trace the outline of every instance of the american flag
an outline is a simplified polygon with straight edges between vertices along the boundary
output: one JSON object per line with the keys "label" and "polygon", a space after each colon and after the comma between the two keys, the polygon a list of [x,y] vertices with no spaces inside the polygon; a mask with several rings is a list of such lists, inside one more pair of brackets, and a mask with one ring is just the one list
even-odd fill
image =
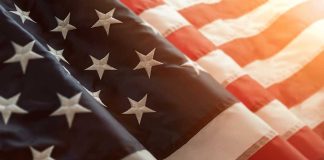
{"label": "american flag", "polygon": [[323,73],[323,35],[323,13],[324,0],[296,0],[292,1],[284,0],[257,0],[251,1],[239,0],[156,0],[152,1],[138,0],[123,0],[124,3],[143,19],[157,30],[176,47],[200,65],[230,92],[248,107],[252,111],[278,132],[278,134],[293,146],[308,159],[323,159],[324,149],[323,142],[319,137],[324,137],[323,132],[324,109],[323,89],[324,80]]}
{"label": "american flag", "polygon": [[316,0],[253,0],[124,0],[120,2],[116,0],[37,0],[0,0],[0,160],[101,160],[105,159],[140,160],[166,159],[173,160],[287,160],[324,159],[323,110],[323,57],[321,53],[324,45],[323,12],[324,1]]}

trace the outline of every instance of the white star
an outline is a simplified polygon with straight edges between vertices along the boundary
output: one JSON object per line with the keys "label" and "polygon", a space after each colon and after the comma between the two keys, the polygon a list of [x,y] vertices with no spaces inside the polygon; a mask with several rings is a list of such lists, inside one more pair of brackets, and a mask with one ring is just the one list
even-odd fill
{"label": "white star", "polygon": [[94,97],[96,101],[97,101],[105,107],[107,107],[101,100],[99,96],[101,91],[102,90],[100,90],[93,92],[92,92],[85,88],[85,89],[90,95]]}
{"label": "white star", "polygon": [[68,33],[68,31],[76,29],[76,27],[72,26],[74,25],[69,24],[70,18],[70,12],[64,20],[60,20],[59,18],[55,17],[56,20],[58,24],[58,26],[52,30],[50,31],[55,32],[62,32],[63,37],[65,40]]}
{"label": "white star", "polygon": [[115,9],[113,9],[106,13],[103,13],[97,10],[95,10],[99,19],[98,20],[91,28],[98,27],[99,27],[103,26],[107,34],[108,35],[109,35],[109,31],[110,27],[111,24],[115,24],[122,23],[122,22],[114,18],[113,16]]}
{"label": "white star", "polygon": [[195,62],[194,62],[190,59],[187,57],[185,57],[187,61],[180,66],[183,66],[192,67],[195,71],[197,74],[198,76],[200,73],[200,71],[204,71],[204,70],[200,65]]}
{"label": "white star", "polygon": [[34,147],[29,147],[32,153],[33,159],[34,160],[56,160],[52,158],[51,155],[54,148],[54,146],[51,146],[42,151],[39,151],[33,148]]}
{"label": "white star", "polygon": [[29,60],[35,59],[39,59],[44,58],[44,57],[32,51],[35,41],[32,41],[30,42],[24,46],[21,46],[13,42],[12,43],[15,51],[15,55],[10,58],[3,63],[9,63],[20,62],[22,68],[22,72],[25,73],[28,65]]}
{"label": "white star", "polygon": [[146,55],[144,55],[137,51],[136,52],[140,60],[139,64],[134,68],[134,70],[139,69],[145,68],[145,69],[147,73],[149,78],[150,78],[151,72],[152,67],[154,66],[164,64],[160,62],[153,59],[155,51],[155,50],[154,48],[151,52]]}
{"label": "white star", "polygon": [[31,21],[35,23],[37,23],[29,17],[30,12],[28,11],[24,11],[22,10],[15,4],[16,11],[9,11],[19,16],[22,21],[23,24],[26,20],[26,19]]}
{"label": "white star", "polygon": [[50,46],[48,45],[47,45],[49,49],[49,51],[52,55],[56,56],[55,57],[58,61],[62,60],[67,63],[69,64],[69,62],[64,58],[63,53],[64,49],[60,50],[56,50]]}
{"label": "white star", "polygon": [[128,99],[131,105],[131,108],[123,113],[121,114],[135,114],[138,122],[140,125],[142,117],[143,113],[148,113],[157,112],[151,109],[146,106],[147,95],[145,95],[141,100],[137,102],[129,98]]}
{"label": "white star", "polygon": [[2,114],[3,120],[5,125],[6,124],[7,124],[10,118],[12,113],[23,114],[27,114],[28,112],[19,107],[17,104],[18,98],[19,100],[20,93],[8,99],[4,99],[6,98],[0,96],[0,111]]}
{"label": "white star", "polygon": [[98,74],[100,79],[101,79],[105,70],[116,70],[116,69],[107,64],[109,57],[109,52],[105,57],[99,60],[91,56],[90,57],[93,63],[94,64],[84,70],[96,70]]}
{"label": "white star", "polygon": [[86,113],[91,112],[90,110],[85,108],[79,104],[79,102],[82,93],[81,92],[77,94],[70,98],[64,97],[63,95],[59,94],[57,94],[59,98],[61,104],[60,108],[59,108],[50,115],[53,116],[57,116],[64,115],[66,116],[69,127],[71,127],[74,119],[75,114],[80,113]]}

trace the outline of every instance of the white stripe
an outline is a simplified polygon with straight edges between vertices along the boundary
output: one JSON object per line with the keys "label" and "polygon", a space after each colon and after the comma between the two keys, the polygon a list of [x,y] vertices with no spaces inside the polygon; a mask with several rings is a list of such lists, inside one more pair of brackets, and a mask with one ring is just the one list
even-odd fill
{"label": "white stripe", "polygon": [[161,35],[161,34],[157,29],[156,31],[156,27],[155,29],[151,24],[148,23],[143,19],[142,18],[143,22],[141,24],[144,26],[149,28],[152,29],[153,32],[157,35]]}
{"label": "white stripe", "polygon": [[[256,114],[262,119],[266,122],[281,135],[286,138],[288,138],[298,130],[305,125],[295,117],[295,115],[290,112],[281,102],[275,100],[262,107]],[[244,73],[238,64],[221,50],[217,50],[212,52],[196,61],[209,73],[221,84],[228,84],[236,80],[240,76],[244,75]]]}
{"label": "white stripe", "polygon": [[242,69],[234,60],[221,50],[215,50],[197,60],[196,62],[200,65],[220,83],[224,85],[228,84],[234,81],[245,74]]}
{"label": "white stripe", "polygon": [[151,153],[146,150],[140,150],[142,151],[138,151],[133,153],[122,159],[120,160],[156,160],[156,158],[154,158],[151,154]]}
{"label": "white stripe", "polygon": [[320,124],[324,122],[324,88],[321,89],[321,90],[316,93],[300,104],[291,108],[290,110],[296,115],[309,126],[312,128],[314,128]]}
{"label": "white stripe", "polygon": [[[170,155],[166,160],[213,160],[217,159],[222,160],[233,160],[239,157],[252,146],[258,142],[261,138],[267,137],[269,142],[275,135],[274,131],[266,124],[260,119],[248,110],[245,106],[238,102],[226,110],[216,117],[193,137],[184,145],[175,152]],[[258,149],[262,148],[264,145],[260,145]]]}
{"label": "white stripe", "polygon": [[189,7],[199,4],[215,4],[220,2],[222,0],[164,0],[166,3],[172,6],[178,10],[179,10]]}
{"label": "white stripe", "polygon": [[305,126],[294,114],[289,111],[287,107],[285,107],[282,103],[277,100],[273,100],[273,101],[266,105],[256,112],[257,115],[268,124],[282,136],[285,138],[288,138],[295,133],[300,129]]}
{"label": "white stripe", "polygon": [[221,45],[235,39],[242,38],[250,37],[258,34],[270,26],[278,17],[286,12],[290,9],[301,3],[307,0],[269,0],[269,1],[248,13],[242,16],[237,19],[217,20],[213,21],[213,22],[206,25],[199,30],[216,45]]}
{"label": "white stripe", "polygon": [[324,50],[324,19],[313,24],[305,30],[296,38],[289,44],[285,48],[275,55],[267,59],[255,61],[246,66],[244,69],[246,72],[259,82],[266,88],[274,84],[274,83],[278,83],[288,78],[297,72],[310,62]]}
{"label": "white stripe", "polygon": [[184,26],[189,25],[189,22],[185,19],[175,10],[171,7],[165,4],[164,5],[160,5],[156,7],[146,10],[139,15],[143,19],[150,24],[160,32],[164,37]]}

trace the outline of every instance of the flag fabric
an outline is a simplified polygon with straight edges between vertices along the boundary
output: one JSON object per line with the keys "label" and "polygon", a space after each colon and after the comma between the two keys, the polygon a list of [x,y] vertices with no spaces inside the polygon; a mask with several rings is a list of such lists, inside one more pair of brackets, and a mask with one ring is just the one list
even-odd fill
{"label": "flag fabric", "polygon": [[[0,113],[1,117],[0,130],[0,160],[16,160],[20,159],[29,160],[78,159],[137,159],[133,157],[153,157],[119,122],[117,122],[110,113],[89,94],[85,90],[74,78],[72,78],[59,62],[59,58],[63,59],[63,55],[55,55],[63,50],[56,52],[50,47],[48,47],[44,36],[50,32],[44,33],[40,25],[38,17],[32,17],[28,16],[29,12],[25,11],[25,7],[31,6],[30,1],[13,3],[12,1],[0,1],[0,35],[1,39],[0,70],[0,89]],[[62,38],[55,34],[56,40]],[[42,15],[46,19],[50,14]],[[62,44],[64,40],[60,40]]]}
{"label": "flag fabric", "polygon": [[[302,122],[292,115],[286,113],[282,104],[272,96],[272,92],[260,87],[264,101],[254,101],[249,98],[245,100],[227,87],[233,82],[223,85],[209,70],[200,66],[184,55],[185,51],[176,45],[177,49],[157,32],[167,28],[163,25],[155,31],[117,0],[77,0],[47,0],[41,1],[19,0],[1,0],[0,5],[0,115],[0,160],[28,159],[38,160],[42,159],[51,160],[55,159],[82,160],[120,159],[125,160],[182,159],[205,160],[212,159],[229,160],[236,159],[303,160],[313,158],[322,158],[320,147],[322,143]],[[252,113],[265,107],[263,103],[268,103],[288,115],[288,122],[276,129],[267,111],[258,116]],[[148,1],[142,4],[138,0],[135,6],[147,5],[141,9],[143,13],[153,5],[157,7],[164,2]],[[295,129],[283,137],[280,131],[294,123]],[[174,29],[166,34],[172,34],[182,23],[174,21],[166,26]],[[187,7],[200,4],[196,0],[189,4],[178,3]],[[209,5],[222,2],[214,0],[203,2]],[[250,77],[245,73],[249,83],[259,84]],[[317,141],[311,146],[304,137]],[[210,39],[206,39],[206,45],[214,46]],[[237,68],[226,67],[230,70],[237,69],[244,71],[238,64]],[[295,137],[298,140],[286,141],[287,138]],[[206,50],[196,45],[196,50]],[[303,130],[300,135],[295,136],[297,131]],[[304,151],[297,145],[305,145]],[[233,81],[243,76],[233,77]],[[236,97],[229,93],[226,89],[233,93]],[[252,103],[262,103],[257,106]],[[310,152],[315,157],[309,157]]]}
{"label": "flag fabric", "polygon": [[[312,128],[322,136],[320,126],[323,121],[321,93],[322,74],[320,54],[323,40],[322,36],[316,36],[320,32],[320,20],[324,12],[318,7],[323,1],[289,1],[233,1],[229,0],[217,1],[161,0],[150,1],[136,0],[122,0],[125,4],[185,54],[198,63],[229,91],[244,103],[247,107],[275,129],[278,133],[295,147],[309,159],[319,159],[324,157],[324,142],[310,129]],[[270,57],[270,49],[273,53],[273,59],[257,61],[266,53]],[[302,31],[308,26],[304,24],[305,20],[310,25],[316,25],[310,29]],[[310,18],[304,14],[308,12],[317,16]],[[265,85],[271,82],[275,87]],[[298,36],[297,31],[305,33]],[[295,106],[288,103],[294,101]],[[279,51],[281,46],[284,51]],[[297,55],[303,53],[303,57]],[[289,24],[294,26],[284,26]]]}
{"label": "flag fabric", "polygon": [[129,160],[140,159],[217,159],[258,159],[271,154],[269,150],[277,150],[278,158],[305,159],[297,150],[277,136],[276,132],[238,101],[206,73],[194,65],[180,52],[156,34],[126,8],[116,1],[105,1],[99,0],[91,1],[81,0],[77,2],[64,0],[56,1],[17,1],[5,0],[0,2],[1,40],[1,109],[2,121],[1,125],[0,158],[5,160],[24,159],[121,159]]}
{"label": "flag fabric", "polygon": [[[190,6],[178,9],[179,13],[183,16],[201,32],[206,37],[215,45],[233,59],[254,79],[270,92],[308,125],[315,130],[320,130],[323,122],[322,98],[319,98],[323,89],[323,65],[320,65],[321,61],[323,40],[321,33],[323,15],[322,8],[324,2],[321,0],[312,0],[308,1],[302,0],[292,1],[274,1],[276,0],[247,2],[243,1],[238,2],[224,0],[217,3],[209,4],[204,3]],[[176,6],[176,1],[168,1],[170,5]]]}

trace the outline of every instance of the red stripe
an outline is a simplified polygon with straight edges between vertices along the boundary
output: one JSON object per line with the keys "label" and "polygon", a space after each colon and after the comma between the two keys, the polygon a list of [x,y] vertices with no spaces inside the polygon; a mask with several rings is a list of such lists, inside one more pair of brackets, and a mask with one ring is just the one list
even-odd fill
{"label": "red stripe", "polygon": [[268,89],[270,92],[287,106],[290,107],[294,106],[302,102],[322,88],[324,84],[324,64],[323,66],[324,58],[324,52],[323,52],[318,56],[311,62],[305,66],[298,72],[289,78],[284,81],[277,84],[271,85]]}
{"label": "red stripe", "polygon": [[[196,30],[192,27],[184,27],[171,34],[166,38],[182,51],[195,60],[209,52],[215,49],[215,46],[206,39]],[[264,157],[271,159],[291,159],[293,160],[304,159],[302,155],[286,142],[278,138],[275,138],[250,158],[253,159],[264,159]],[[239,99],[245,99],[242,90],[247,90],[248,88],[239,89],[234,85],[241,86],[245,86],[246,83],[248,83],[256,88],[256,92],[246,92],[246,95],[250,95],[248,96],[254,95],[261,99],[248,99],[244,102],[250,106],[258,106],[253,110],[257,110],[258,108],[263,106],[262,104],[270,101],[271,97],[263,97],[259,95],[265,95],[262,90],[258,84],[253,84],[253,81],[249,81],[248,78],[238,78],[237,82],[233,82],[229,88],[233,87],[232,88],[232,92],[236,91],[237,96],[242,97]],[[136,1],[128,1],[125,2],[128,6],[132,6],[136,13],[140,13],[145,9],[153,7],[159,3],[133,3],[133,6],[129,4]],[[305,142],[297,138],[293,139],[292,141],[299,145],[297,142],[301,141],[305,143],[306,146],[309,146],[309,142]],[[254,94],[259,91],[262,94]],[[187,45],[189,41],[190,45]],[[275,155],[272,153],[276,153]],[[244,83],[244,85],[241,84]]]}
{"label": "red stripe", "polygon": [[249,160],[306,160],[306,158],[299,152],[287,142],[278,137],[276,137],[273,139],[262,148],[258,151],[251,157],[250,156]]}
{"label": "red stripe", "polygon": [[257,59],[264,59],[274,55],[278,52],[284,47],[305,29],[313,23],[318,20],[324,18],[324,14],[323,10],[324,2],[323,0],[314,0],[307,2],[300,5],[287,12],[283,15],[274,23],[267,29],[259,34],[255,36],[247,38],[237,39],[219,47],[222,49],[236,61],[242,66],[244,66],[253,61]]}
{"label": "red stripe", "polygon": [[170,42],[189,57],[194,60],[196,60],[210,52],[215,49],[216,49],[215,45],[212,43],[207,39],[196,29],[192,26],[185,26],[172,33],[166,37]]}
{"label": "red stripe", "polygon": [[257,7],[267,1],[268,0],[252,0],[254,1],[248,0],[224,0],[220,2],[213,4],[199,4],[188,7],[178,11],[184,16],[184,17],[196,27],[199,28],[217,19],[222,19],[235,18],[241,16]]}
{"label": "red stripe", "polygon": [[[165,37],[174,45],[193,60],[196,60],[206,54],[215,49],[215,46],[207,39],[196,29],[192,26],[185,26]],[[253,79],[249,76],[243,76],[228,85],[226,88],[247,106],[251,111],[255,112],[262,107],[272,101],[274,97],[258,83]]]}
{"label": "red stripe", "polygon": [[322,123],[315,128],[314,129],[315,132],[323,139],[324,139],[324,122]]}
{"label": "red stripe", "polygon": [[121,0],[122,4],[123,3],[129,8],[137,14],[139,14],[146,10],[150,8],[153,8],[162,4],[164,4],[163,0]]}
{"label": "red stripe", "polygon": [[237,79],[228,85],[226,88],[229,91],[234,95],[242,102],[252,111],[255,112],[259,109],[263,107],[265,105],[271,102],[274,98],[270,93],[257,82],[249,76],[245,75]]}
{"label": "red stripe", "polygon": [[308,127],[304,127],[291,137],[288,140],[294,147],[302,153],[303,153],[306,158],[313,160],[323,160],[324,158],[324,143],[322,139]]}
{"label": "red stripe", "polygon": [[[253,79],[249,76],[246,75],[241,77],[229,84],[226,88],[234,95],[245,104],[248,108],[254,112],[261,108],[265,105],[272,101],[274,97],[258,83]],[[198,30],[191,26],[186,26],[170,34],[167,38],[171,43],[192,59],[195,60],[209,52],[215,49],[215,46],[201,34]]]}

